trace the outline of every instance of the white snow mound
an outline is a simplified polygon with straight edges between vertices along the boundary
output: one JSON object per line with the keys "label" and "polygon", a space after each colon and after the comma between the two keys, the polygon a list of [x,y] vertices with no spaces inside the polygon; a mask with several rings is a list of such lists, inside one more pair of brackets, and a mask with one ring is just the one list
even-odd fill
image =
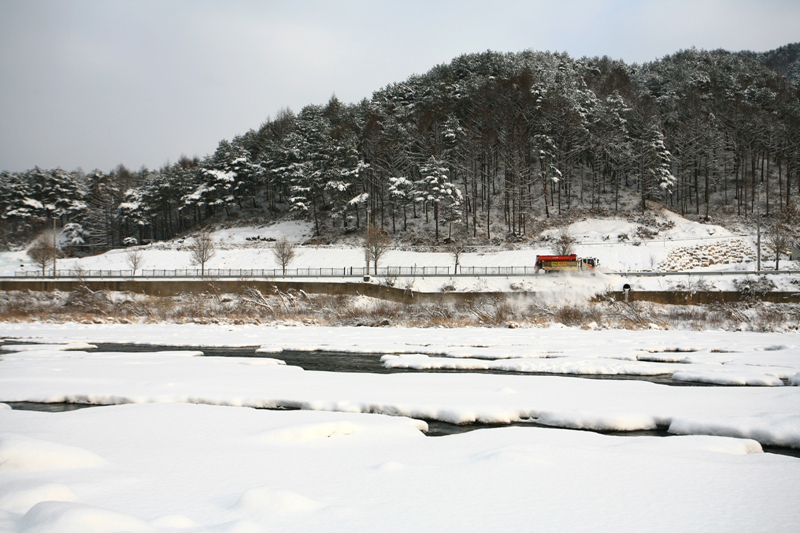
{"label": "white snow mound", "polygon": [[51,500],[66,501],[74,501],[78,499],[75,493],[66,486],[60,483],[33,481],[19,481],[3,485],[0,489],[0,509],[11,512],[23,514],[38,503]]}
{"label": "white snow mound", "polygon": [[606,431],[632,431],[652,429],[657,428],[657,422],[653,417],[639,414],[622,414],[609,416],[583,411],[569,411],[565,412],[545,413],[539,415],[537,422],[544,425],[566,428]]}
{"label": "white snow mound", "polygon": [[800,448],[800,415],[778,415],[764,414],[758,417],[729,417],[718,419],[693,419],[677,418],[672,420],[668,431],[673,434],[688,435],[714,435],[753,439],[762,444],[784,446]]}
{"label": "white snow mound", "polygon": [[672,376],[672,380],[679,381],[709,383],[721,385],[762,386],[783,386],[783,382],[777,377],[758,373],[714,371],[683,371],[681,372],[675,372]]}
{"label": "white snow mound", "polygon": [[350,435],[356,432],[357,426],[350,422],[342,421],[340,422],[335,422],[301,425],[299,425],[267,431],[260,434],[258,440],[269,442],[302,442],[328,438],[338,436]]}
{"label": "white snow mound", "polygon": [[35,505],[26,513],[20,522],[20,533],[150,533],[154,531],[147,523],[128,515],[106,509],[76,503],[57,501],[45,501]]}
{"label": "white snow mound", "polygon": [[404,464],[399,462],[393,461],[389,461],[382,463],[376,467],[377,470],[384,473],[388,473],[400,471],[405,469],[408,467]]}
{"label": "white snow mound", "polygon": [[2,434],[0,438],[0,472],[7,471],[40,471],[70,469],[89,468],[104,466],[107,462],[92,452],[78,448],[52,442],[11,434]]}
{"label": "white snow mound", "polygon": [[310,498],[288,490],[277,490],[270,488],[263,487],[250,489],[244,492],[234,506],[238,510],[245,513],[270,514],[278,513],[285,514],[313,511],[323,506],[320,503]]}
{"label": "white snow mound", "polygon": [[150,524],[160,529],[175,530],[184,529],[197,528],[198,524],[193,520],[185,515],[175,514],[165,515],[157,518],[150,521]]}
{"label": "white snow mound", "polygon": [[[707,437],[707,441],[697,441],[704,444],[704,448],[709,451],[734,455],[742,455],[758,453],[763,453],[762,446],[757,441],[750,439],[717,437],[713,438]],[[699,436],[694,436],[693,439],[702,439],[705,437]],[[685,439],[690,437],[681,437]]]}

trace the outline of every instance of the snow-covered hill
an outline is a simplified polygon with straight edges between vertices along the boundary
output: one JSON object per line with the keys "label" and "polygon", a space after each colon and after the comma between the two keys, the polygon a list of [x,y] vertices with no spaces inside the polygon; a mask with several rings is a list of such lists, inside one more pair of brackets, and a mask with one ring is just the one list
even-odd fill
{"label": "snow-covered hill", "polygon": [[[665,210],[645,219],[622,218],[584,219],[569,225],[569,233],[576,241],[575,249],[580,256],[599,258],[601,267],[596,275],[504,277],[404,278],[393,280],[396,285],[422,291],[438,291],[444,284],[457,291],[492,291],[535,290],[539,292],[570,293],[597,292],[604,289],[620,290],[626,283],[639,290],[669,290],[677,287],[684,288],[700,283],[702,273],[724,271],[742,272],[741,276],[702,276],[702,287],[713,290],[733,290],[734,282],[751,276],[756,266],[755,236],[734,233],[720,226],[691,221]],[[279,268],[272,253],[273,241],[283,236],[297,245],[297,255],[290,268],[339,268],[364,266],[364,252],[358,245],[303,245],[313,234],[312,225],[297,221],[285,221],[265,226],[245,226],[216,230],[211,234],[218,252],[205,266],[210,269],[226,269]],[[461,267],[533,266],[537,255],[554,253],[553,244],[559,230],[552,229],[529,242],[492,246],[473,247],[459,259]],[[182,238],[139,247],[144,256],[140,269],[193,269],[188,245],[191,239]],[[454,258],[445,248],[420,250],[409,247],[396,247],[385,254],[379,266],[454,267]],[[111,270],[129,270],[127,251],[121,249],[94,256],[58,260],[58,269]],[[0,255],[0,275],[13,276],[16,272],[37,270],[25,252],[5,252]],[[698,276],[623,277],[620,272],[685,271],[697,272]],[[777,290],[798,290],[797,275],[771,275]],[[762,250],[762,269],[774,268],[774,256],[764,244]],[[800,265],[783,257],[779,268],[787,271],[800,269]],[[383,283],[384,279],[372,279],[376,283]]]}

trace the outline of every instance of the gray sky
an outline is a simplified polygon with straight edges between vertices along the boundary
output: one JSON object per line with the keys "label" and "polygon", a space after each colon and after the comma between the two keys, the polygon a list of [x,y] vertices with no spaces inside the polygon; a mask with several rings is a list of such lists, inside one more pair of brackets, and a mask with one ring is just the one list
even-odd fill
{"label": "gray sky", "polygon": [[304,105],[325,103],[334,93],[344,102],[357,102],[386,85],[426,71],[461,54],[493,50],[505,52],[532,50],[566,51],[574,57],[607,55],[631,63],[648,61],[688,48],[767,51],[800,40],[800,3],[795,0],[588,1],[550,0],[435,1],[349,0],[215,1],[193,0],[126,1],[120,0],[0,0],[0,170],[19,171],[37,166],[110,170],[121,162],[130,168],[158,167],[185,154],[203,156],[214,151],[218,142],[257,127],[284,106],[298,112]]}

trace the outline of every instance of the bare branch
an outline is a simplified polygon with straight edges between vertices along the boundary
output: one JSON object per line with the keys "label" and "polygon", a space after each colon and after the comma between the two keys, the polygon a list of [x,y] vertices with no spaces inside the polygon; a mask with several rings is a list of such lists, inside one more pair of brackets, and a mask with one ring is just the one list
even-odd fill
{"label": "bare branch", "polygon": [[210,231],[206,229],[202,231],[199,235],[195,237],[188,247],[191,255],[191,260],[192,264],[201,266],[201,276],[204,276],[205,264],[216,255],[216,246],[211,236]]}
{"label": "bare branch", "polygon": [[26,253],[35,263],[41,267],[43,276],[45,276],[47,264],[54,261],[56,249],[50,239],[47,235],[40,235],[31,246]]}
{"label": "bare branch", "polygon": [[136,273],[136,270],[142,266],[144,259],[144,253],[139,249],[130,248],[126,253],[126,259],[127,265],[132,269],[134,277]]}
{"label": "bare branch", "polygon": [[568,227],[564,226],[559,231],[558,237],[555,243],[555,251],[556,255],[570,255],[575,253],[575,245],[577,241],[570,233]]}
{"label": "bare branch", "polygon": [[283,276],[285,276],[287,267],[297,255],[295,245],[289,241],[285,237],[281,237],[275,244],[274,248],[272,248],[272,253],[277,264],[281,266]]}
{"label": "bare branch", "polygon": [[370,226],[365,236],[365,250],[368,260],[372,261],[374,265],[374,274],[377,275],[378,263],[383,255],[389,250],[391,244],[391,240],[384,230],[374,226]]}

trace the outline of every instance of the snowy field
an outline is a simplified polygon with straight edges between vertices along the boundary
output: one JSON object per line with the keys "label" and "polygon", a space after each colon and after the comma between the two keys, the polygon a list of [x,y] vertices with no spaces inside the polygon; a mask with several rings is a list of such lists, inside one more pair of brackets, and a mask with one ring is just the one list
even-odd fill
{"label": "snowy field", "polygon": [[[543,295],[560,294],[573,299],[585,298],[606,290],[620,290],[627,283],[635,290],[670,290],[674,288],[735,291],[734,282],[752,279],[756,266],[756,249],[753,236],[735,234],[720,226],[690,221],[664,209],[647,230],[649,238],[639,237],[645,226],[625,219],[588,219],[569,225],[569,232],[577,240],[576,251],[581,257],[597,257],[602,265],[597,276],[577,276],[568,283],[543,276],[511,277],[433,277],[397,278],[395,286],[426,292],[438,291],[445,285],[456,291],[535,291]],[[206,265],[206,269],[280,269],[271,251],[272,242],[265,240],[284,237],[298,244],[307,241],[313,232],[310,225],[296,221],[287,221],[261,227],[242,227],[215,231],[212,235],[218,252]],[[534,266],[537,255],[553,253],[553,247],[542,241],[538,244],[517,244],[507,247],[478,247],[460,258],[461,267]],[[343,268],[364,266],[364,250],[358,246],[332,245],[328,246],[300,246],[289,268]],[[187,246],[189,238],[140,247],[144,259],[139,269],[194,269]],[[445,251],[415,251],[404,249],[392,249],[380,261],[380,267],[454,267],[453,256]],[[64,259],[57,262],[60,270],[129,270],[126,250],[113,250],[104,254],[78,259]],[[16,272],[38,270],[23,251],[0,253],[0,276],[14,276]],[[654,270],[696,272],[696,276],[648,277],[629,278],[617,274],[621,272],[649,272]],[[796,274],[770,275],[778,291],[795,291],[800,289]],[[762,256],[762,268],[771,269],[774,263],[765,244]],[[800,264],[783,259],[780,263],[781,270],[800,270]],[[707,276],[703,272],[741,272],[740,276]],[[555,238],[558,231],[552,230],[543,235]],[[386,281],[373,277],[374,284]]]}
{"label": "snowy field", "polygon": [[[0,369],[0,401],[75,402],[114,405],[57,413],[0,409],[0,532],[41,532],[496,531],[792,531],[800,521],[800,458],[762,452],[762,446],[800,447],[800,334],[704,331],[591,331],[561,327],[535,330],[269,327],[265,326],[4,324]],[[281,352],[317,350],[384,354],[384,365],[423,367],[497,365],[501,373],[413,373],[385,374],[314,372],[281,363]],[[596,380],[564,375],[506,375],[502,370],[524,370],[528,364],[535,372],[661,375],[674,379],[748,384],[740,386],[676,386],[633,380]],[[426,420],[531,424],[527,427],[483,429],[444,437],[425,436]],[[98,353],[90,343],[119,342],[183,346],[182,352]],[[266,357],[198,357],[199,346],[248,346]],[[575,429],[631,431],[665,427],[671,436],[614,436]],[[281,406],[302,410],[280,411],[248,408]],[[38,346],[14,346],[15,339],[38,342]]]}

